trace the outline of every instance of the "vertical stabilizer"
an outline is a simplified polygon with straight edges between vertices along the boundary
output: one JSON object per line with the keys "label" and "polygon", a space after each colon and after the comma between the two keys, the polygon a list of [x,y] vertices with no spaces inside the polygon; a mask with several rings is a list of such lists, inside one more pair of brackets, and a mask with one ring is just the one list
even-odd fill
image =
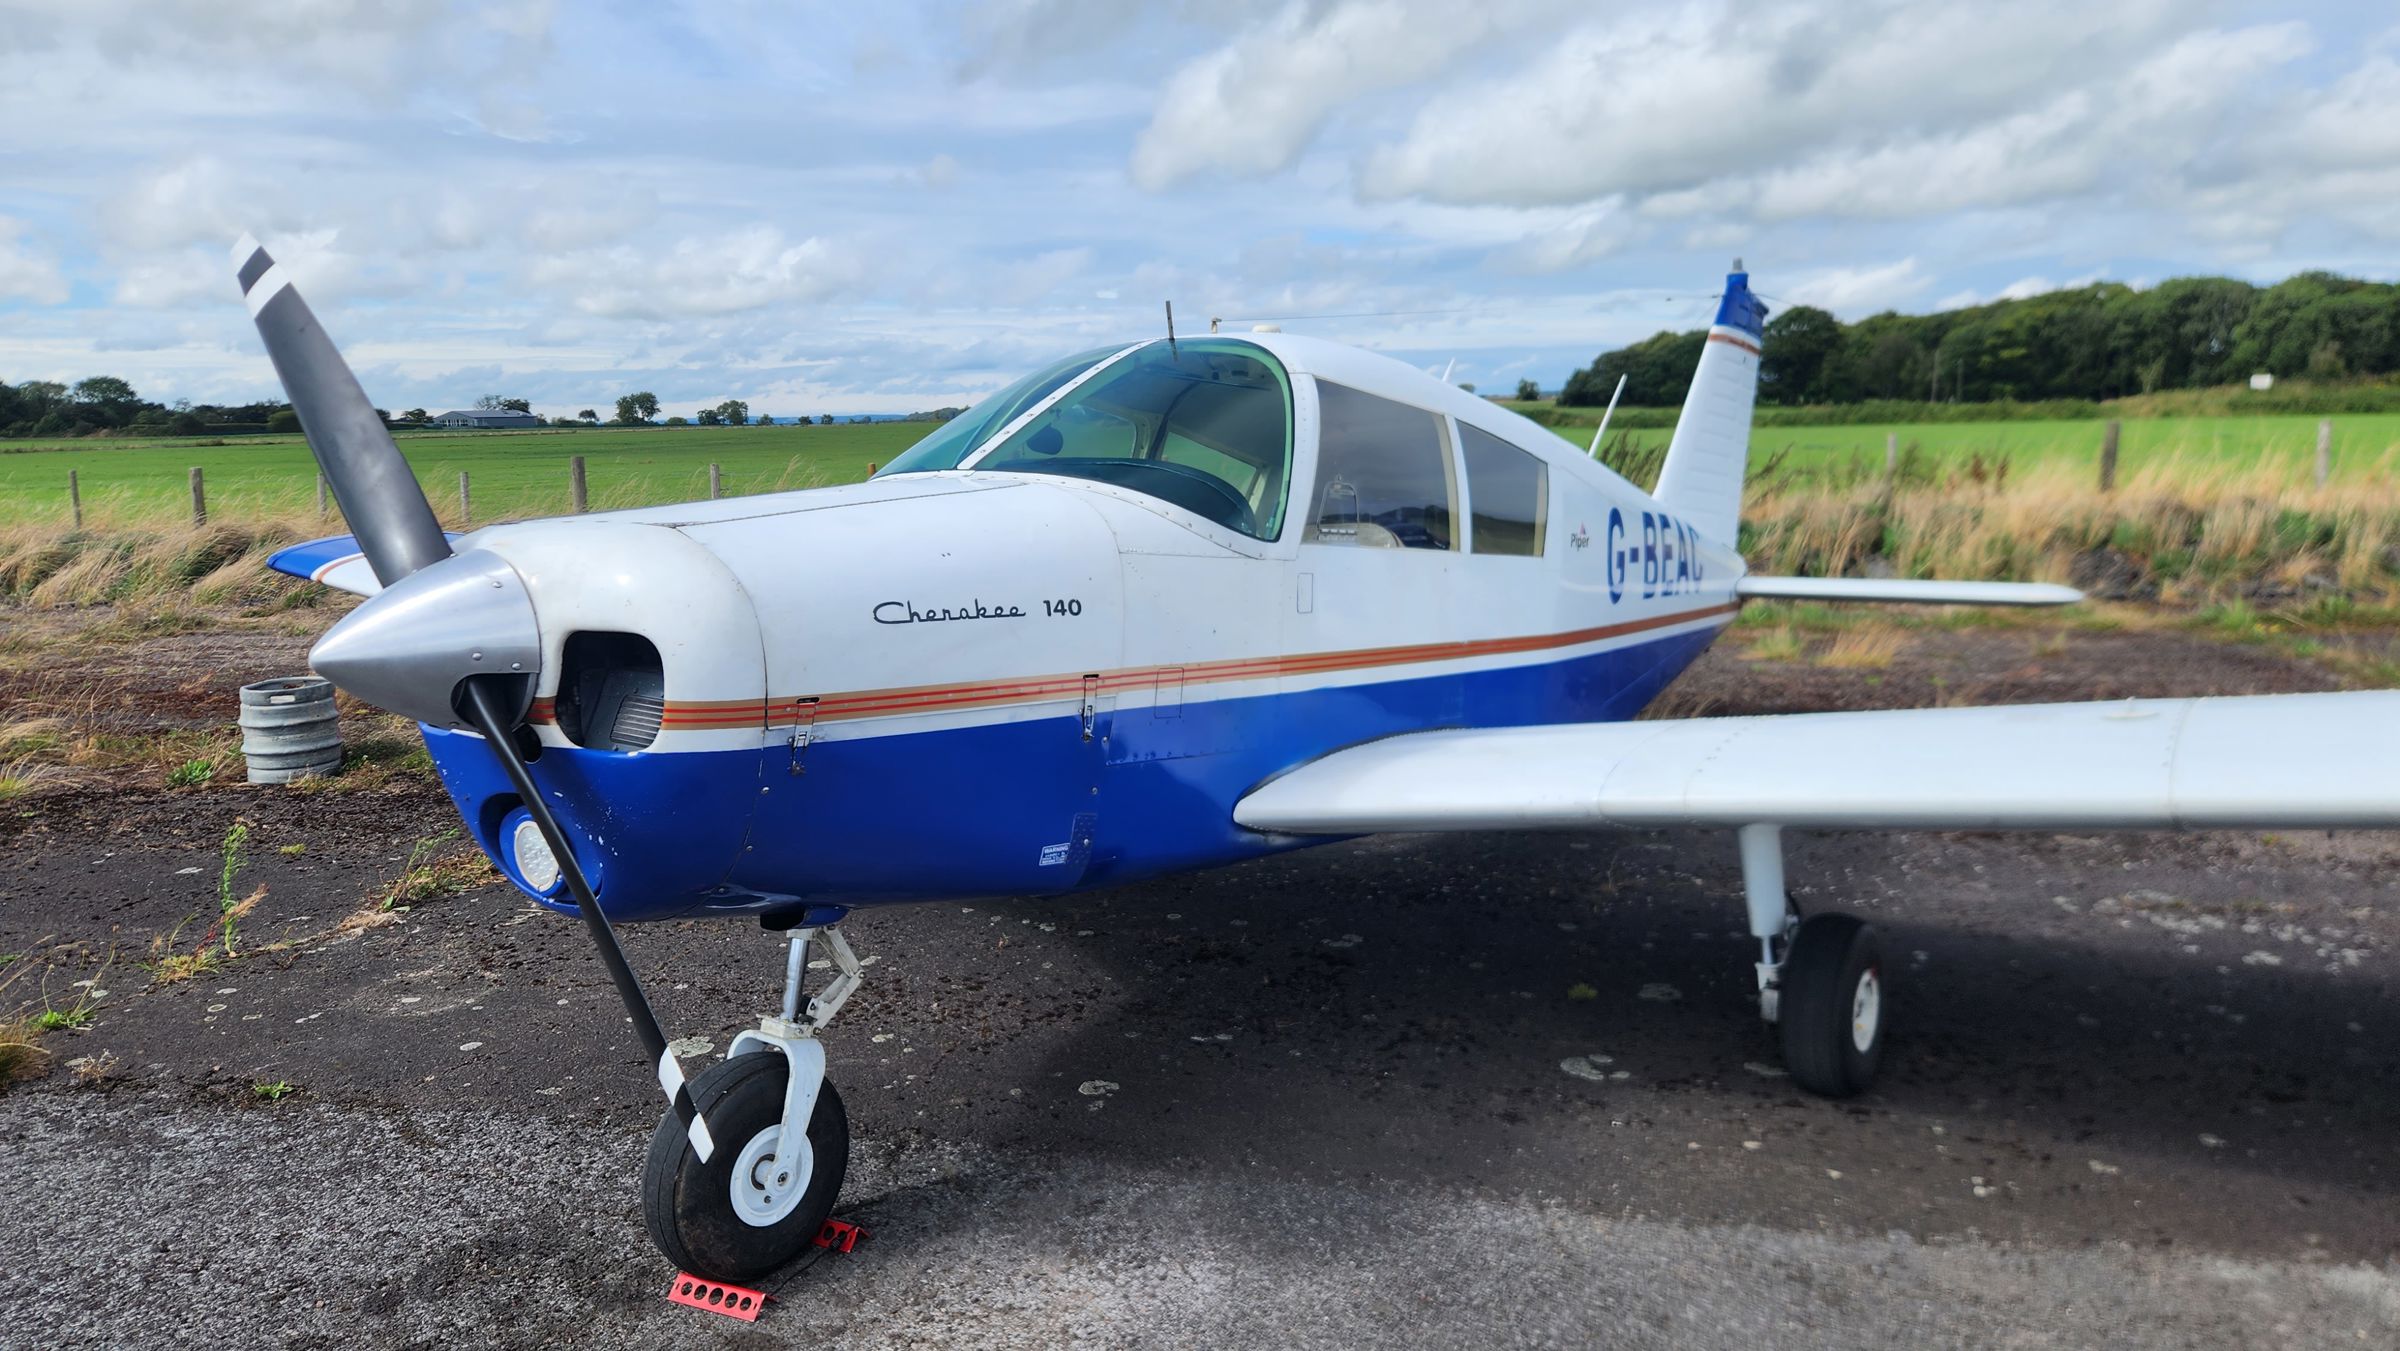
{"label": "vertical stabilizer", "polygon": [[1735,545],[1767,308],[1749,289],[1747,274],[1736,260],[1668,449],[1655,493],[1657,500],[1702,534],[1728,546]]}

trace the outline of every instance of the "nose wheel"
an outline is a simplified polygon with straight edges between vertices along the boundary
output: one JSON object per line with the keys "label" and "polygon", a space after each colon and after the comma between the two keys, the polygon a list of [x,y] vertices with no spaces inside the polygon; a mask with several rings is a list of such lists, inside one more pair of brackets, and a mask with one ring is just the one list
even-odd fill
{"label": "nose wheel", "polygon": [[[688,1083],[692,1102],[715,1142],[704,1149],[676,1111],[663,1116],[650,1145],[642,1182],[644,1220],[659,1251],[684,1272],[714,1281],[741,1283],[789,1263],[817,1238],[833,1208],[846,1172],[850,1133],[844,1104],[825,1074],[826,1050],[817,1035],[859,987],[863,967],[837,929],[800,928],[791,933],[781,1011],[735,1037],[726,1058]],[[817,997],[804,999],[802,988],[812,943],[821,935],[837,976]]]}
{"label": "nose wheel", "polygon": [[739,1283],[754,1279],[795,1259],[811,1244],[830,1215],[846,1171],[850,1132],[843,1103],[830,1081],[820,1084],[804,1135],[786,1143],[783,1120],[791,1069],[784,1055],[752,1051],[713,1066],[692,1081],[693,1098],[720,1142],[708,1160],[699,1159],[680,1120],[671,1111],[662,1118],[651,1143],[642,1182],[644,1220],[658,1249],[681,1270],[711,1280]]}

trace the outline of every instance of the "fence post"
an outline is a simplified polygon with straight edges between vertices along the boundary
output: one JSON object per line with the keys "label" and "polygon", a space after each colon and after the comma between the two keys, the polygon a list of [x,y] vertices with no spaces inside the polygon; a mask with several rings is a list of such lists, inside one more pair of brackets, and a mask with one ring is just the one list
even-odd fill
{"label": "fence post", "polygon": [[572,456],[570,471],[572,511],[578,515],[587,512],[588,502],[586,470],[584,456]]}
{"label": "fence post", "polygon": [[202,467],[195,466],[190,469],[189,480],[193,525],[205,525],[207,519],[203,473]]}
{"label": "fence post", "polygon": [[458,477],[458,490],[460,515],[462,524],[471,522],[472,516],[469,476],[468,471],[461,470]]}
{"label": "fence post", "polygon": [[709,498],[714,501],[721,496],[721,474],[720,465],[715,462],[711,462],[708,468]]}
{"label": "fence post", "polygon": [[316,503],[318,515],[322,518],[328,514],[328,484],[325,476],[321,471],[316,478]]}
{"label": "fence post", "polygon": [[1886,478],[1896,478],[1899,459],[1897,436],[1896,431],[1887,432],[1886,449]]}
{"label": "fence post", "polygon": [[2316,487],[2323,488],[2329,479],[2332,428],[2330,419],[2322,419],[2318,426],[2317,433],[2314,475]]}
{"label": "fence post", "polygon": [[871,478],[877,473],[878,465],[874,462],[869,462],[866,471],[866,477]]}
{"label": "fence post", "polygon": [[2121,422],[2113,419],[2106,424],[2100,462],[2100,490],[2104,492],[2113,490],[2118,459]]}
{"label": "fence post", "polygon": [[82,527],[83,519],[80,497],[78,471],[70,470],[69,479],[69,491],[73,528],[79,531]]}

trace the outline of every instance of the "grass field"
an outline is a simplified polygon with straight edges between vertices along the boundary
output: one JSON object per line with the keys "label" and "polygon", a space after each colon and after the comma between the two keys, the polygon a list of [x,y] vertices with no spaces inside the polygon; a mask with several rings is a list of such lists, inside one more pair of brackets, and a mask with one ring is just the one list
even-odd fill
{"label": "grass field", "polygon": [[[1801,470],[1856,470],[1861,474],[1881,473],[1888,434],[1938,463],[1963,464],[1975,457],[2007,461],[2015,470],[2059,460],[2097,465],[2105,423],[2079,420],[1846,425],[1821,427],[1757,427],[1752,434],[1752,468],[1779,457],[1786,467]],[[2288,467],[2297,472],[2313,467],[2319,417],[2311,415],[2225,416],[2131,418],[2121,421],[2120,473],[2161,461],[2224,463],[2243,468]],[[2389,474],[2400,455],[2400,414],[2380,413],[2333,416],[2332,460],[2336,475]],[[1562,437],[1587,448],[1602,409],[1540,407]],[[1672,436],[1672,427],[1630,429],[1623,433],[1637,447],[1663,446]]]}
{"label": "grass field", "polygon": [[[444,519],[457,524],[457,474],[469,473],[475,521],[557,514],[568,510],[568,461],[583,455],[594,509],[687,500],[706,496],[708,463],[719,463],[727,496],[854,481],[897,455],[930,429],[920,422],[811,427],[403,434],[400,442]],[[203,467],[212,517],[230,520],[284,517],[313,509],[315,468],[299,436],[240,438],[219,445],[196,439],[0,442],[0,522],[65,518],[68,471],[78,473],[88,519],[125,522],[181,517],[188,509],[188,471]],[[1758,429],[1753,436],[1753,469],[1777,463],[1785,473],[1855,482],[1881,474],[1887,434],[1894,434],[1922,472],[2005,462],[2013,474],[2057,465],[2096,465],[2102,429],[2097,422],[2001,421]],[[2317,417],[2291,416],[2154,417],[2123,422],[2120,478],[2151,468],[2190,465],[2305,476],[2313,464]],[[2333,417],[2335,477],[2351,481],[2400,477],[2400,413]],[[1571,443],[1585,446],[1598,410],[1570,409],[1557,416],[1590,420],[1558,430]],[[1664,447],[1670,429],[1623,431],[1631,445]]]}
{"label": "grass field", "polygon": [[[443,519],[456,525],[458,474],[468,472],[476,521],[559,514],[569,510],[569,460],[582,455],[594,509],[705,498],[709,463],[719,463],[727,496],[856,481],[931,431],[929,424],[891,422],[803,427],[601,429],[551,432],[407,433],[398,440]],[[316,467],[300,436],[241,438],[210,445],[206,438],[88,439],[57,442],[0,442],[0,522],[68,518],[68,471],[78,474],[87,520],[120,522],[180,518],[188,512],[188,470],[203,467],[211,517],[230,521],[282,517],[313,510]]]}

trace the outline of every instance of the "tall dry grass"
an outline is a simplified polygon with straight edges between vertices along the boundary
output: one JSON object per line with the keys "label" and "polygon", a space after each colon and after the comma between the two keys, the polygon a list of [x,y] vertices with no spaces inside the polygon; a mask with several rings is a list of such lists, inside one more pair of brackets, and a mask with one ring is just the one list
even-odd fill
{"label": "tall dry grass", "polygon": [[[82,529],[65,520],[22,520],[0,524],[0,599],[43,608],[187,599],[203,605],[260,605],[291,594],[292,585],[267,571],[265,559],[276,550],[306,540],[342,534],[348,529],[336,509],[318,513],[312,484],[210,493],[208,525],[193,525],[186,506],[119,491],[87,495]],[[463,532],[500,521],[566,512],[569,505],[562,481],[557,490],[494,486],[473,488],[470,515],[461,509],[455,489],[428,492],[444,528]],[[592,484],[588,509],[597,512],[692,500],[707,495],[705,466],[690,471],[612,478]],[[772,479],[743,484],[750,494],[804,490],[828,482],[822,468],[794,455]]]}
{"label": "tall dry grass", "polygon": [[[2095,554],[2136,570],[2169,600],[2201,601],[2268,588],[2336,587],[2359,600],[2400,599],[2400,445],[2369,461],[2346,464],[2326,487],[2315,486],[2308,464],[2281,457],[2245,462],[2196,446],[2144,456],[2104,495],[2089,464],[2054,458],[2013,466],[2005,459],[1939,464],[1912,456],[1895,483],[1854,467],[1766,467],[1753,477],[1744,512],[1743,546],[1753,568],[1776,574],[1853,575],[1883,566],[1900,576],[2067,581]],[[343,531],[338,513],[318,514],[311,485],[211,500],[212,523],[198,527],[164,513],[152,502],[103,495],[87,502],[85,527],[30,521],[0,525],[0,600],[44,608],[115,605],[257,606],[312,603],[317,591],[266,572],[265,558],[278,547]],[[689,499],[705,490],[705,470],[608,479],[593,486],[594,511]],[[447,528],[471,529],[498,517],[478,488],[474,520],[461,516],[454,488],[431,496]],[[772,483],[746,485],[759,492],[819,486],[821,472],[795,457]]]}
{"label": "tall dry grass", "polygon": [[1856,574],[1882,563],[1898,576],[2012,580],[2069,580],[2080,560],[2100,556],[2156,582],[2167,599],[2197,600],[2264,587],[2332,586],[2362,599],[2390,599],[2400,585],[2400,447],[2317,486],[2309,466],[2276,460],[2246,463],[2193,454],[2154,455],[2125,473],[2112,492],[2100,492],[2092,466],[2053,461],[1976,477],[1956,473],[1935,482],[1797,478],[1757,483],[1744,511],[1744,546],[1753,566],[1768,573]]}

